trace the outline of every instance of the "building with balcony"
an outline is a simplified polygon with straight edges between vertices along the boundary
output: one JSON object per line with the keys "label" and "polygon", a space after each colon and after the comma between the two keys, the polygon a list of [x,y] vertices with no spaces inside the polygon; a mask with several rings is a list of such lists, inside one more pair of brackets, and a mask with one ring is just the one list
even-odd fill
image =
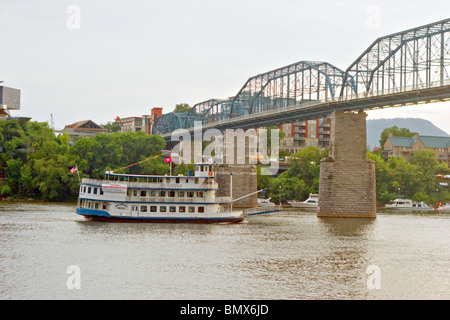
{"label": "building with balcony", "polygon": [[331,121],[328,117],[321,119],[317,119],[302,121],[296,121],[292,123],[284,124],[280,126],[280,130],[285,133],[285,136],[280,143],[280,150],[284,150],[292,154],[297,152],[304,148],[311,146],[315,146],[319,148],[329,148],[330,137]]}

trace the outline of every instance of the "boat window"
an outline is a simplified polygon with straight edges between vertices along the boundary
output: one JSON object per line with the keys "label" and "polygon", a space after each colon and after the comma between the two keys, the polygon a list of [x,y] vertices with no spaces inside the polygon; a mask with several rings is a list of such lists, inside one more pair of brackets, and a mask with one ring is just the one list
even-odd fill
{"label": "boat window", "polygon": [[185,206],[180,206],[179,208],[179,212],[182,213],[186,212],[185,211]]}
{"label": "boat window", "polygon": [[176,207],[174,206],[170,206],[169,209],[170,212],[176,212]]}
{"label": "boat window", "polygon": [[86,192],[86,186],[84,186],[83,191],[85,194]]}
{"label": "boat window", "polygon": [[150,206],[150,212],[157,212],[157,207],[155,206]]}
{"label": "boat window", "polygon": [[104,194],[102,188],[100,188],[100,195],[103,195]]}
{"label": "boat window", "polygon": [[201,191],[198,192],[198,197],[203,197],[203,192]]}
{"label": "boat window", "polygon": [[140,206],[140,212],[147,212],[147,206]]}
{"label": "boat window", "polygon": [[179,197],[185,197],[185,192],[183,191],[179,191]]}
{"label": "boat window", "polygon": [[97,188],[93,188],[93,194],[97,194]]}
{"label": "boat window", "polygon": [[176,178],[176,183],[179,184],[180,182],[180,178]]}
{"label": "boat window", "polygon": [[146,190],[141,190],[141,195],[140,193],[141,197],[146,197],[146,192],[147,194]]}
{"label": "boat window", "polygon": [[170,180],[170,178],[166,178],[166,183],[170,183],[171,178]]}
{"label": "boat window", "polygon": [[91,193],[91,187],[88,187],[88,193]]}
{"label": "boat window", "polygon": [[194,197],[194,192],[192,191],[188,191],[187,193],[187,197]]}
{"label": "boat window", "polygon": [[103,209],[104,211],[107,210],[107,205],[105,204],[103,204]]}
{"label": "boat window", "polygon": [[197,184],[199,183],[199,179],[197,178],[196,177],[194,183]]}
{"label": "boat window", "polygon": [[160,212],[166,212],[166,206],[160,206]]}
{"label": "boat window", "polygon": [[195,171],[199,171],[200,170],[198,165],[197,167],[196,165],[195,170]]}
{"label": "boat window", "polygon": [[188,207],[188,212],[193,213],[195,212],[195,207],[191,206]]}
{"label": "boat window", "polygon": [[167,196],[166,195],[166,191],[162,190],[160,192],[160,196],[163,197]]}
{"label": "boat window", "polygon": [[150,193],[151,198],[152,197],[156,197],[157,195],[157,191],[155,190],[151,190]]}
{"label": "boat window", "polygon": [[199,206],[198,208],[198,212],[200,213],[204,213],[204,207],[203,206]]}
{"label": "boat window", "polygon": [[171,190],[168,192],[168,196],[171,197],[175,197],[175,191]]}
{"label": "boat window", "polygon": [[99,204],[100,203],[96,202],[94,204],[94,209],[97,210],[98,210],[99,206]]}
{"label": "boat window", "polygon": [[136,196],[138,195],[137,190],[133,190],[133,196],[137,197]]}

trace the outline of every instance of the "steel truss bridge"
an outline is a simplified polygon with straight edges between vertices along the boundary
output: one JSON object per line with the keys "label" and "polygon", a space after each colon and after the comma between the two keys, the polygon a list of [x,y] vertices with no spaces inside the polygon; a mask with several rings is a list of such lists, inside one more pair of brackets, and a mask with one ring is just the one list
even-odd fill
{"label": "steel truss bridge", "polygon": [[234,97],[227,99],[212,99],[198,103],[187,113],[170,112],[161,116],[154,123],[152,133],[161,135],[164,139],[170,139],[171,133],[177,129],[193,130],[195,121],[202,122],[202,129],[215,128],[221,130],[229,128],[254,128],[324,117],[335,111],[358,111],[379,108],[400,106],[450,100],[450,18],[437,22],[378,38],[344,71],[326,62],[318,61],[302,61],[251,77],[247,81]]}

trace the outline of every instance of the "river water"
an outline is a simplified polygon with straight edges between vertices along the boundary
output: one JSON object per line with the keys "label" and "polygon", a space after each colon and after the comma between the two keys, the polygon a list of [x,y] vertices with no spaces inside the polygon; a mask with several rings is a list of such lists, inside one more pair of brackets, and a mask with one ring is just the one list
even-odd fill
{"label": "river water", "polygon": [[450,299],[449,273],[450,265],[450,214],[379,213],[377,219],[323,219],[310,212],[297,212],[291,211],[248,217],[246,223],[201,225],[191,224],[146,224],[89,222],[74,213],[76,204],[58,204],[23,202],[0,202],[0,299],[261,299]]}

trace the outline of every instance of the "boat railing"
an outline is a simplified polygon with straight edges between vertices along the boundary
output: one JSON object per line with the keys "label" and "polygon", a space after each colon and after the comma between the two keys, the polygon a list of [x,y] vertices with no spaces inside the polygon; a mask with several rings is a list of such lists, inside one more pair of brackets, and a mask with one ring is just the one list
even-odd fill
{"label": "boat railing", "polygon": [[126,201],[133,202],[147,202],[174,203],[204,203],[205,201],[206,200],[202,197],[195,198],[177,197],[138,197],[128,196]]}
{"label": "boat railing", "polygon": [[170,190],[168,189],[180,190],[184,189],[189,190],[193,190],[197,189],[202,190],[218,190],[218,184],[214,182],[215,183],[200,183],[196,184],[193,180],[192,183],[175,183],[153,182],[136,182],[120,181],[104,180],[88,178],[83,178],[83,184],[87,184],[99,186],[103,184],[117,183],[122,184],[127,184],[127,187],[133,189],[155,189]]}

